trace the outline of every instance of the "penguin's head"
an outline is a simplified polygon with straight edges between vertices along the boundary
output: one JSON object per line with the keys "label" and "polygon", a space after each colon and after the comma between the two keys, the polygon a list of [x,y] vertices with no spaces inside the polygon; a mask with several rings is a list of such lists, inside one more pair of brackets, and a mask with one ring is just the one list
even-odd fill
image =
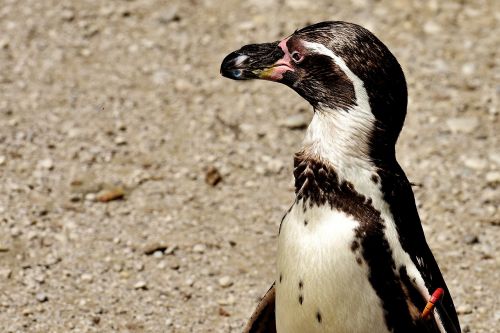
{"label": "penguin's head", "polygon": [[395,143],[403,124],[406,113],[407,93],[405,78],[398,62],[385,45],[369,31],[359,25],[337,21],[319,23],[300,29],[282,40],[269,43],[247,45],[227,55],[222,63],[220,71],[223,76],[236,80],[263,79],[282,83],[292,88],[312,105],[316,111],[327,112],[350,112],[354,106],[366,105],[377,121],[377,127],[384,131],[385,141]]}

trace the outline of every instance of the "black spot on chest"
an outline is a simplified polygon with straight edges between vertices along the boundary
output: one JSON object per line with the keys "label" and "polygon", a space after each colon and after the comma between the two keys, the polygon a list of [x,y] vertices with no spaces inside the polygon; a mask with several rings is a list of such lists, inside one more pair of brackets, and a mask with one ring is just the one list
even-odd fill
{"label": "black spot on chest", "polygon": [[[295,155],[294,166],[295,190],[298,201],[303,199],[305,207],[321,206],[326,205],[343,212],[351,216],[365,224],[372,224],[371,222],[380,218],[380,213],[373,207],[371,198],[367,198],[355,190],[353,184],[347,181],[339,179],[335,170],[321,161],[309,157],[304,153],[299,153]],[[373,227],[380,227],[377,224]]]}

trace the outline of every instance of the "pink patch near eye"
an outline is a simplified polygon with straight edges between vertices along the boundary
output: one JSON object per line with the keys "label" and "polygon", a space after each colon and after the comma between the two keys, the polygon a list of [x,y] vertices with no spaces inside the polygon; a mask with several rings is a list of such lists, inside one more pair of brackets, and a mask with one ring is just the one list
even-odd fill
{"label": "pink patch near eye", "polygon": [[285,62],[290,63],[291,57],[290,59],[290,54],[286,42],[291,38],[289,37],[281,41],[278,45],[284,52],[285,54],[284,58],[280,60]]}
{"label": "pink patch near eye", "polygon": [[291,37],[288,37],[284,39],[277,45],[281,47],[284,52],[285,50],[285,53],[288,53],[288,48],[286,44],[287,42],[290,38]]}
{"label": "pink patch near eye", "polygon": [[276,62],[261,78],[269,80],[275,81],[279,80],[283,78],[283,74],[288,71],[293,71],[293,68],[291,64],[292,60],[290,56],[288,48],[286,44],[290,37],[288,37],[280,42],[278,45],[284,52],[284,57]]}

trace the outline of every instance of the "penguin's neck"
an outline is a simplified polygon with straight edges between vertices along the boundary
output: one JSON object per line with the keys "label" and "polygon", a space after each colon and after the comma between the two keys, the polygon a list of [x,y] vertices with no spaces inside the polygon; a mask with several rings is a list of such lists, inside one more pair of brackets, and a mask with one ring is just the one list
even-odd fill
{"label": "penguin's neck", "polygon": [[[338,183],[345,182],[351,184],[356,192],[368,199],[382,198],[380,179],[377,173],[379,169],[370,156],[370,142],[376,120],[371,111],[360,106],[355,106],[347,110],[317,109],[309,126],[301,149],[296,155],[295,165],[311,163],[315,164],[320,163],[336,177]],[[297,193],[301,190],[296,188]]]}
{"label": "penguin's neck", "polygon": [[370,137],[373,131],[375,119],[371,112],[353,108],[348,110],[316,110],[306,133],[301,150],[326,162],[333,166],[338,172],[342,172],[347,169],[373,169],[374,165],[370,157]]}

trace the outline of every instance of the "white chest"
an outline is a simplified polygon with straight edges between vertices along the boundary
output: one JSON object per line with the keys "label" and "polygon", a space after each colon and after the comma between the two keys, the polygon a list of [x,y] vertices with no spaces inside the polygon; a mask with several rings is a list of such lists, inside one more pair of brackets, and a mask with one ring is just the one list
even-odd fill
{"label": "white chest", "polygon": [[279,236],[278,249],[276,288],[276,320],[278,333],[330,332],[339,333],[387,333],[380,301],[368,279],[368,270],[359,253],[351,249],[355,236],[355,229],[358,225],[357,221],[341,212],[333,211],[328,207],[308,208],[304,213],[301,202],[293,207],[283,222]]}

